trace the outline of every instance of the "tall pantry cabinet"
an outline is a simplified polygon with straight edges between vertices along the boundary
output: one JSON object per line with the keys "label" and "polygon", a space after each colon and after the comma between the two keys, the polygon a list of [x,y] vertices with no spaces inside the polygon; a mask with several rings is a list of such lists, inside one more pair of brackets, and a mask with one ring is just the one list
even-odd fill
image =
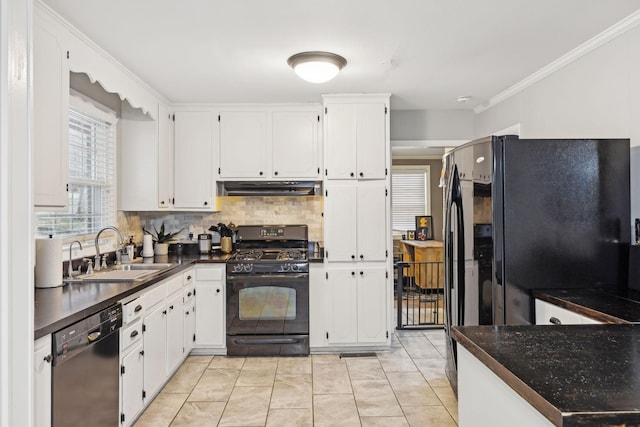
{"label": "tall pantry cabinet", "polygon": [[324,95],[323,99],[324,125],[324,221],[325,281],[323,289],[326,303],[325,347],[378,348],[388,346],[390,341],[392,302],[392,251],[390,211],[390,168],[389,95]]}

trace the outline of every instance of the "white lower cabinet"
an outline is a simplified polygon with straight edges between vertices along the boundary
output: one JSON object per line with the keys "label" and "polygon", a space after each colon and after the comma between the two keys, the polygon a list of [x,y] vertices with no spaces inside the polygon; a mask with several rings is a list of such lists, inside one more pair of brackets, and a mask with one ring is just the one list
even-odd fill
{"label": "white lower cabinet", "polygon": [[166,344],[167,348],[167,374],[170,375],[179,367],[185,356],[184,347],[184,326],[183,295],[181,289],[169,297],[166,306],[167,314],[166,318],[167,328]]}
{"label": "white lower cabinet", "polygon": [[188,356],[191,351],[194,347],[195,341],[195,299],[192,298],[184,303],[183,307],[184,319],[184,343],[183,343],[185,355]]}
{"label": "white lower cabinet", "polygon": [[387,345],[389,339],[388,288],[387,271],[385,266],[374,267],[370,266],[364,266],[360,263],[336,265],[329,265],[326,276],[327,286],[327,316],[328,320],[326,337],[328,345]]}
{"label": "white lower cabinet", "polygon": [[123,426],[130,426],[144,407],[143,390],[144,358],[143,346],[142,341],[127,350],[121,358],[121,412],[120,421]]}
{"label": "white lower cabinet", "polygon": [[226,348],[225,295],[225,273],[226,269],[225,265],[198,265],[195,269],[196,315],[195,328],[195,349],[209,349],[215,353],[223,353]]}
{"label": "white lower cabinet", "polygon": [[144,316],[143,323],[144,361],[144,390],[146,399],[150,399],[154,397],[166,379],[167,375],[166,367],[167,353],[167,326],[166,319],[167,313],[165,305],[161,303],[155,306]]}
{"label": "white lower cabinet", "polygon": [[535,301],[535,317],[537,325],[548,325],[555,324],[559,325],[580,324],[596,324],[603,323],[593,319],[548,302],[537,299]]}
{"label": "white lower cabinet", "polygon": [[45,335],[34,342],[34,423],[35,427],[49,427],[51,424],[51,389],[52,349],[52,340],[51,335]]}

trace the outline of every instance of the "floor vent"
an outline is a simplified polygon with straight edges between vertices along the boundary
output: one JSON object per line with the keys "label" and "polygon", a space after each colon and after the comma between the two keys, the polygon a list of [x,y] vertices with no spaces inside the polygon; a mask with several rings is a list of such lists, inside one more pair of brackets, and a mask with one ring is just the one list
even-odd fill
{"label": "floor vent", "polygon": [[376,353],[372,352],[364,352],[362,353],[342,353],[340,354],[340,358],[344,358],[361,357],[376,357]]}

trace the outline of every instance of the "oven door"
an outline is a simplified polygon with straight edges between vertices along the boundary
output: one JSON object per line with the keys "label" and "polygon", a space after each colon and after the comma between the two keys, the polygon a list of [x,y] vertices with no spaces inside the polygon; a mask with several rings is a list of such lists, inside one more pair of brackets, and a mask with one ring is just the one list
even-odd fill
{"label": "oven door", "polygon": [[227,275],[227,355],[300,355],[309,353],[308,343],[309,323],[309,278],[307,273],[298,274]]}

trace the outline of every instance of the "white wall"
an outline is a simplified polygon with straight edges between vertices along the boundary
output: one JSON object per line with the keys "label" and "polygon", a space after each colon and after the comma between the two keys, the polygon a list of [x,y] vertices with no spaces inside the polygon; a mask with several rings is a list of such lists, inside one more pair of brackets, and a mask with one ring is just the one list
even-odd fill
{"label": "white wall", "polygon": [[632,148],[631,167],[631,218],[640,217],[640,27],[635,27],[514,96],[477,115],[475,137],[485,136],[518,123],[521,125],[521,138],[577,138],[581,137],[602,138],[630,138]]}
{"label": "white wall", "polygon": [[392,141],[397,140],[468,140],[473,138],[474,134],[474,113],[470,110],[392,110],[390,116],[390,137]]}

